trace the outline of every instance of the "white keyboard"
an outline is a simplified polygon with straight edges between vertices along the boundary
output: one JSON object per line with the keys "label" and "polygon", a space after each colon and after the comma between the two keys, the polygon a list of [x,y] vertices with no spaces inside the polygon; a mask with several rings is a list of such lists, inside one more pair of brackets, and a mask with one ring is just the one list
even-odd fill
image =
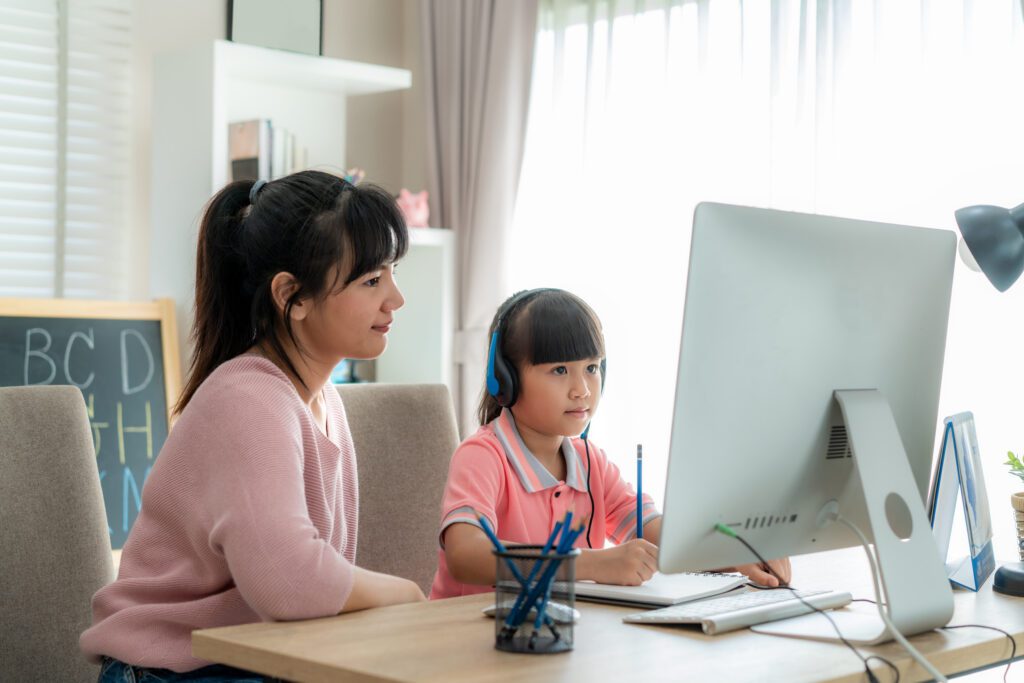
{"label": "white keyboard", "polygon": [[810,605],[820,610],[838,608],[850,603],[852,599],[851,593],[825,590],[797,591],[786,589],[759,590],[753,589],[629,615],[623,618],[624,622],[647,624],[700,624],[705,632],[710,635],[726,632],[762,623],[806,614],[815,611],[795,597],[794,593]]}

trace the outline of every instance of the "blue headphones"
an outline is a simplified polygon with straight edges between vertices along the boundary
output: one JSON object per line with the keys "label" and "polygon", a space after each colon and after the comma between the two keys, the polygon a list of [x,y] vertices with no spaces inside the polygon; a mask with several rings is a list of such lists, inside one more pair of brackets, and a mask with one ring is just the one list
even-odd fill
{"label": "blue headphones", "polygon": [[[499,310],[489,346],[486,379],[486,389],[501,407],[510,407],[515,404],[519,393],[519,381],[515,365],[501,353],[500,346],[506,320],[510,319],[518,308],[544,292],[558,291],[552,288],[539,288],[519,292],[506,301]],[[600,364],[601,388],[603,393],[606,371],[606,360],[602,359]],[[581,436],[585,439],[589,429],[589,423]]]}

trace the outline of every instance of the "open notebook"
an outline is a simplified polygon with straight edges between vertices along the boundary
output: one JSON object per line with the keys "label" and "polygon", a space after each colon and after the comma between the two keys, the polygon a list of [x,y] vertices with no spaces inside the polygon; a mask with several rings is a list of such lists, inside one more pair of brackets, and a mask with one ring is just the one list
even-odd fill
{"label": "open notebook", "polygon": [[740,574],[702,573],[655,574],[650,580],[639,586],[626,586],[603,584],[586,581],[575,581],[575,596],[580,600],[646,607],[660,607],[678,604],[726,592],[747,583],[747,578]]}

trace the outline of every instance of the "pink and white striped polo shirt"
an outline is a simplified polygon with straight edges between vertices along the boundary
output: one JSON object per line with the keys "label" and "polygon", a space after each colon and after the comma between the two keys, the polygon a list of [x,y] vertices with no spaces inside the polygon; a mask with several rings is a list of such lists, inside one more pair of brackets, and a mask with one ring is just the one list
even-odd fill
{"label": "pink and white striped polo shirt", "polygon": [[[636,536],[636,491],[622,477],[619,470],[594,443],[590,443],[590,485],[594,501],[593,510],[587,491],[587,458],[584,440],[564,437],[561,449],[566,465],[566,480],[557,480],[527,448],[516,427],[511,411],[506,408],[497,419],[481,428],[459,446],[452,458],[442,504],[441,539],[446,528],[455,523],[479,524],[473,511],[485,516],[503,541],[512,544],[543,544],[556,524],[573,507],[575,519],[586,518],[593,520],[590,538],[594,548],[603,548],[606,537],[618,545]],[[439,563],[430,594],[431,600],[491,591],[492,587],[458,583],[449,572],[442,547],[438,553]],[[644,494],[643,524],[660,516],[650,497]],[[576,547],[587,548],[586,532],[575,543]]]}

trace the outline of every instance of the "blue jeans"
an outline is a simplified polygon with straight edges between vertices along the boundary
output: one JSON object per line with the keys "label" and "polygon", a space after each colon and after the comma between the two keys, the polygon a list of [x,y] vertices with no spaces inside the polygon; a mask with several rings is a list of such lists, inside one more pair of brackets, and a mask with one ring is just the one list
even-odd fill
{"label": "blue jeans", "polygon": [[243,670],[218,664],[183,673],[179,673],[164,669],[133,666],[112,658],[103,657],[98,683],[169,683],[181,681],[189,681],[193,683],[213,683],[227,681],[238,683],[269,683],[279,680]]}

